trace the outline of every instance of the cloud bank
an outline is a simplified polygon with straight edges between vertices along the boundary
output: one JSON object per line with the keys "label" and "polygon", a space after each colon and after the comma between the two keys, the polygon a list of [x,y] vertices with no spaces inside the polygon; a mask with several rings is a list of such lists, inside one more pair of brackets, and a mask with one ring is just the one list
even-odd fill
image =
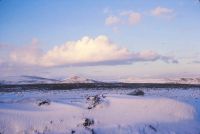
{"label": "cloud bank", "polygon": [[43,54],[38,45],[34,43],[26,46],[24,46],[20,48],[16,48],[12,51],[9,54],[10,62],[13,63],[19,63],[28,65],[39,64],[39,60],[40,62],[42,55],[43,57]]}
{"label": "cloud bank", "polygon": [[66,42],[65,44],[59,45],[46,52],[42,52],[36,44],[32,44],[12,51],[9,54],[9,62],[14,63],[25,65],[33,65],[46,67],[63,66],[81,66],[102,65],[112,65],[131,64],[135,62],[150,61],[154,61],[161,60],[167,63],[175,63],[179,62],[174,59],[174,58],[162,55],[150,50],[147,50],[139,52],[133,52],[125,48],[117,46],[117,45],[109,40],[108,37],[102,35],[95,38],[88,37],[86,36],[79,40]]}

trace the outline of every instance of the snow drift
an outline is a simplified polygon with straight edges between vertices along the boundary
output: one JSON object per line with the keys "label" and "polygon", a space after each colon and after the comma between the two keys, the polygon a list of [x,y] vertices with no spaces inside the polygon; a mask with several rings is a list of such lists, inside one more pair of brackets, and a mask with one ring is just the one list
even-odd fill
{"label": "snow drift", "polygon": [[[200,125],[196,118],[196,112],[194,107],[188,104],[172,99],[160,97],[136,97],[124,95],[108,95],[97,99],[98,99],[99,103],[96,103],[95,107],[88,109],[88,98],[77,105],[74,105],[74,103],[54,102],[50,102],[45,105],[38,105],[38,101],[32,100],[20,102],[11,103],[7,102],[0,105],[0,132],[5,134],[24,133],[85,133],[122,133],[129,134],[136,133],[140,134],[147,133],[190,133],[195,134],[200,131]],[[85,119],[93,122],[89,124],[84,123]]]}

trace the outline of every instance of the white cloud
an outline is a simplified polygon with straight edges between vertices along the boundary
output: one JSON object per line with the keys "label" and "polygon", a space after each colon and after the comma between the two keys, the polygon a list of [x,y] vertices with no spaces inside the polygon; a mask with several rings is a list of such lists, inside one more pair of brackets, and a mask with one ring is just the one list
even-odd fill
{"label": "white cloud", "polygon": [[153,51],[145,50],[147,51],[136,52],[132,52],[125,48],[117,46],[116,44],[111,42],[108,38],[108,37],[102,35],[95,38],[85,37],[79,40],[75,41],[66,42],[65,44],[57,46],[43,54],[36,44],[32,44],[22,48],[19,48],[15,50],[10,52],[10,57],[9,61],[13,63],[24,65],[32,65],[48,67],[59,66],[70,66],[72,65],[79,66],[86,65],[84,66],[97,65],[108,65],[127,64],[131,64],[134,62],[148,61],[152,61],[161,60],[168,63],[174,63],[176,62],[173,58],[165,56],[163,56]]}
{"label": "white cloud", "polygon": [[54,47],[53,49],[49,51],[44,55],[43,60],[45,64],[43,64],[49,66],[70,64],[70,65],[90,63],[101,63],[110,61],[121,60],[126,59],[126,58],[131,56],[131,52],[130,52],[125,48],[121,48],[117,46],[111,42],[109,40],[106,36],[99,36],[95,38],[94,39],[89,37],[84,37],[80,40],[73,42],[67,42],[66,44],[59,46]]}
{"label": "white cloud", "polygon": [[157,7],[151,11],[151,14],[154,16],[159,16],[166,17],[171,15],[175,12],[173,10],[168,8],[162,7],[158,6],[160,7]]}
{"label": "white cloud", "polygon": [[105,23],[105,24],[109,26],[112,25],[119,24],[121,20],[120,19],[119,17],[114,16],[110,16],[106,18]]}
{"label": "white cloud", "polygon": [[151,51],[144,51],[136,53],[134,52],[129,51],[127,48],[123,48],[118,46],[110,41],[106,36],[99,36],[95,38],[85,37],[84,36],[81,40],[70,42],[68,42],[60,46],[55,47],[44,55],[41,60],[41,65],[46,66],[50,66],[71,65],[98,65],[105,64],[128,64],[139,61],[149,61],[162,60],[166,62],[172,62],[171,58],[159,55],[158,53]]}

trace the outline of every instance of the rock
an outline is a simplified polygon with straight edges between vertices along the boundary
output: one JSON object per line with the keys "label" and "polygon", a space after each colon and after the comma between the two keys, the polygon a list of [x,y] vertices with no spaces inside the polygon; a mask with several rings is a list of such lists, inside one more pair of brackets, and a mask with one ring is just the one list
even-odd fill
{"label": "rock", "polygon": [[73,130],[72,129],[71,134],[75,134],[75,130]]}
{"label": "rock", "polygon": [[145,93],[141,90],[135,90],[135,91],[128,93],[128,95],[139,96],[144,96]]}

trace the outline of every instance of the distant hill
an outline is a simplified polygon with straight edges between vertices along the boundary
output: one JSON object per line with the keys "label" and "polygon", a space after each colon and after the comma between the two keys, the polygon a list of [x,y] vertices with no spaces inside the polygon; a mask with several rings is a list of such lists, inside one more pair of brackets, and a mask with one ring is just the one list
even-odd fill
{"label": "distant hill", "polygon": [[23,84],[50,84],[67,83],[100,83],[102,82],[98,81],[82,77],[78,76],[74,76],[61,80],[49,78],[47,78],[36,76],[28,76],[24,75],[22,76],[11,76],[6,79],[8,80],[0,80],[0,85],[9,85],[20,84],[18,85]]}
{"label": "distant hill", "polygon": [[67,78],[61,81],[61,83],[100,83],[102,82],[91,79],[86,78],[78,76],[74,76]]}
{"label": "distant hill", "polygon": [[[11,76],[9,77],[5,80],[0,80],[0,85],[4,85],[27,84],[48,84],[71,83],[106,83],[105,82],[100,81],[98,81],[91,79],[89,79],[84,77],[76,76],[72,76],[65,79],[60,79],[46,78],[38,76],[32,76],[24,75],[22,76]],[[169,78],[161,79],[139,78],[129,77],[131,78],[121,79],[115,82],[111,82],[110,83],[144,83],[161,84],[200,84],[200,78],[183,78],[185,77],[179,78]],[[106,82],[107,83],[109,83],[109,82]]]}
{"label": "distant hill", "polygon": [[8,84],[6,85],[13,84],[37,84],[48,83],[46,84],[51,83],[59,83],[60,81],[55,79],[47,78],[36,76],[29,76],[24,75],[20,76],[11,76],[6,79],[8,80],[4,80],[0,81],[1,84]]}
{"label": "distant hill", "polygon": [[200,84],[200,78],[172,78],[158,79],[142,78],[135,78],[131,77],[129,78],[120,80],[120,82],[127,83],[153,83],[157,84],[155,83],[168,84],[166,83],[173,84]]}

